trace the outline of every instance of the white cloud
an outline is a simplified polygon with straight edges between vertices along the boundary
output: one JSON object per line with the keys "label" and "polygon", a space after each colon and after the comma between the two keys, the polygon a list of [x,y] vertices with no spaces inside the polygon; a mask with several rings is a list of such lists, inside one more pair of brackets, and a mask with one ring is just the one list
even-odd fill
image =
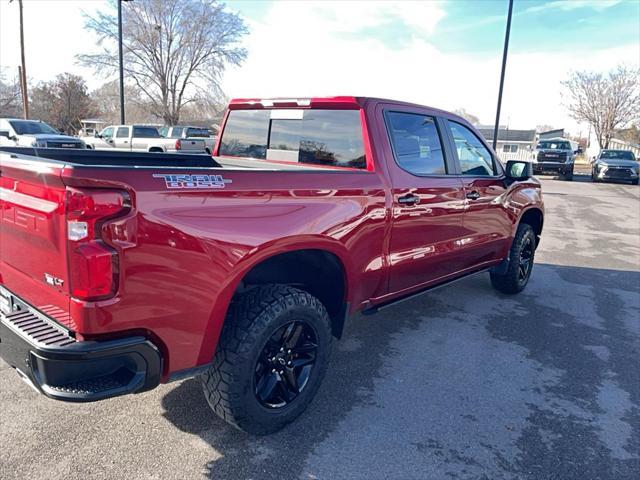
{"label": "white cloud", "polygon": [[[462,107],[479,116],[483,123],[493,123],[500,71],[501,50],[490,58],[480,58],[473,54],[444,54],[425,39],[416,37],[400,48],[369,37],[346,36],[339,33],[379,22],[379,10],[363,12],[360,23],[352,18],[345,20],[342,15],[354,5],[325,3],[322,15],[314,8],[286,3],[275,3],[262,20],[251,24],[251,33],[246,42],[249,55],[242,67],[228,71],[224,79],[225,92],[232,97],[274,97],[342,95],[371,96],[405,100],[450,110]],[[509,122],[512,128],[525,128],[545,124],[569,128],[577,133],[581,129],[568,116],[561,105],[560,81],[566,77],[571,69],[608,70],[621,62],[639,58],[639,46],[633,45],[592,52],[587,66],[570,51],[533,54],[510,53],[502,108],[501,123]]]}
{"label": "white cloud", "polygon": [[569,11],[587,7],[587,8],[591,8],[597,11],[602,11],[615,5],[621,3],[621,0],[557,0],[529,7],[522,13],[531,13],[554,9],[559,9],[565,11]]}

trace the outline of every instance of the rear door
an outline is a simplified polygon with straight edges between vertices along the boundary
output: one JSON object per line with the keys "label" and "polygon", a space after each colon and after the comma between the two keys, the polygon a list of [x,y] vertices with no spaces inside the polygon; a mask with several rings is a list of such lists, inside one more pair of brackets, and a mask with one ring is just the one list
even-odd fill
{"label": "rear door", "polygon": [[466,125],[450,120],[446,120],[447,132],[454,151],[457,172],[463,184],[465,196],[463,249],[461,259],[465,268],[471,268],[503,257],[508,247],[513,226],[513,221],[505,203],[507,189],[502,167],[491,150],[476,132]]}
{"label": "rear door", "polygon": [[454,273],[458,270],[456,242],[461,238],[463,231],[463,217],[465,201],[463,187],[459,177],[455,175],[452,154],[443,134],[441,121],[428,110],[404,107],[400,110],[390,106],[382,111],[389,141],[389,150],[386,155],[392,186],[393,201],[392,230],[389,251],[390,272],[389,281],[389,293],[401,293],[407,290],[416,289]]}
{"label": "rear door", "polygon": [[132,126],[132,136],[131,140],[132,150],[147,151],[150,145],[163,145],[173,143],[168,140],[160,140],[162,137],[156,128],[148,126]]}

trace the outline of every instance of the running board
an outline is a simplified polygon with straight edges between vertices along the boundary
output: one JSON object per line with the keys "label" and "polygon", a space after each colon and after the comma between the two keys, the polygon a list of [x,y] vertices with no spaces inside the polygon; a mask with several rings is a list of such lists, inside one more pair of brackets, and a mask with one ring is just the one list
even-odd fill
{"label": "running board", "polygon": [[377,313],[380,311],[406,301],[411,300],[424,294],[432,292],[435,290],[448,286],[461,280],[469,278],[479,274],[484,273],[490,270],[490,268],[483,268],[478,270],[436,285],[427,287],[417,292],[412,293],[372,307],[366,308],[362,312],[363,315],[372,315]]}

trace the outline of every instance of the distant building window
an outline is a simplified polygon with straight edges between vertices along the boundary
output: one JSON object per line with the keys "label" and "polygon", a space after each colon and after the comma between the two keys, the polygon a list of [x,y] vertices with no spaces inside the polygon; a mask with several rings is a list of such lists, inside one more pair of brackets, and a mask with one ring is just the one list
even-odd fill
{"label": "distant building window", "polygon": [[518,145],[516,144],[504,144],[502,150],[505,153],[516,153],[518,150]]}

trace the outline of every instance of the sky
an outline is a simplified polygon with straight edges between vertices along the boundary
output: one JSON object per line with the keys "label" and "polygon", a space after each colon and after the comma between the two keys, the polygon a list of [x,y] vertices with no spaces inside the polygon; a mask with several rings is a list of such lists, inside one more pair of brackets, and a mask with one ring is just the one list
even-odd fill
{"label": "sky", "polygon": [[[464,109],[480,118],[482,124],[494,122],[507,11],[508,0],[436,0],[419,2],[405,1],[338,2],[227,1],[228,8],[239,13],[245,19],[250,31],[243,43],[249,54],[242,66],[228,69],[223,78],[223,88],[228,97],[301,97],[335,95],[374,96],[414,102],[448,110]],[[501,124],[513,128],[533,128],[543,124],[585,135],[587,127],[572,120],[563,106],[564,95],[560,83],[573,70],[609,71],[621,63],[637,69],[640,65],[640,0],[515,0],[502,109]],[[27,69],[31,84],[52,79],[59,73],[70,72],[83,75],[91,89],[98,87],[106,80],[75,64],[74,55],[95,50],[95,39],[83,29],[85,15],[109,8],[104,0],[24,0],[25,34]],[[0,1],[0,63],[5,75],[15,75],[20,59],[17,2]]]}

